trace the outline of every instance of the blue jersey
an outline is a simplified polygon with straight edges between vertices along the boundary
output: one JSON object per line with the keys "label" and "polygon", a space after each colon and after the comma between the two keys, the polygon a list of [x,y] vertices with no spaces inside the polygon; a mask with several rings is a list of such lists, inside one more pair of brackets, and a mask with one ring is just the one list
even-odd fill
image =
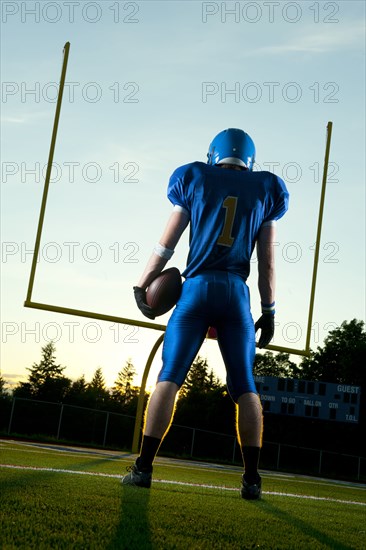
{"label": "blue jersey", "polygon": [[288,192],[282,179],[270,172],[257,172],[243,171],[221,168],[216,165],[212,166],[201,162],[193,162],[176,169],[170,178],[167,195],[172,204],[183,208],[190,217],[190,247],[186,268],[182,275],[187,278],[207,270],[223,270],[237,274],[246,280],[250,271],[250,260],[258,233],[263,223],[274,221],[282,217],[288,208]]}

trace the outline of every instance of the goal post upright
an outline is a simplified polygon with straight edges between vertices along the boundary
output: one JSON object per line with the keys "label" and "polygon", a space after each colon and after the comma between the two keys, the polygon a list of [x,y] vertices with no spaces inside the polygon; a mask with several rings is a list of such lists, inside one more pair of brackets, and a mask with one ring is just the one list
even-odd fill
{"label": "goal post upright", "polygon": [[319,258],[320,245],[325,197],[327,179],[329,160],[331,139],[333,123],[330,120],[327,125],[326,144],[324,162],[322,184],[318,220],[317,232],[315,248],[311,290],[309,308],[305,350],[309,356],[310,353],[310,344],[312,324],[317,277]]}
{"label": "goal post upright", "polygon": [[148,377],[153,360],[160,346],[163,341],[165,334],[165,332],[159,336],[159,337],[152,348],[146,363],[144,371],[141,382],[139,394],[136,414],[134,428],[132,447],[132,453],[138,453],[140,440],[143,417],[145,397],[146,382]]}
{"label": "goal post upright", "polygon": [[53,127],[49,153],[42,200],[36,238],[29,282],[26,301],[30,303],[32,294],[38,255],[39,253],[40,243],[43,226],[45,212],[52,167],[57,134],[60,115],[67,68],[70,46],[70,42],[66,42],[63,51],[63,60],[60,81]]}

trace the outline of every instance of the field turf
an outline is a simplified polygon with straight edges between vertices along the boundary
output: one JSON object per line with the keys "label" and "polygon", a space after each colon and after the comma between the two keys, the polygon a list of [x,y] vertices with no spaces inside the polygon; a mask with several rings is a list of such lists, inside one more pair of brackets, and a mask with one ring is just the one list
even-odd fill
{"label": "field turf", "polygon": [[154,467],[154,481],[150,490],[121,486],[120,480],[135,457],[126,453],[6,440],[0,440],[1,521],[0,546],[1,550],[16,549],[155,549],[159,550],[182,549],[186,550],[205,549],[292,549],[296,550],[339,549],[366,549],[366,486],[293,475],[262,472],[264,494],[260,502],[247,502],[240,498],[240,468],[159,458]]}

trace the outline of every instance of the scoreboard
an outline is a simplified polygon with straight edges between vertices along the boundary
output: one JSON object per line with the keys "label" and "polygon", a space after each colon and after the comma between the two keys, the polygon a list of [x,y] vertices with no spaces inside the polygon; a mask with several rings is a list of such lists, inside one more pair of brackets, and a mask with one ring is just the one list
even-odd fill
{"label": "scoreboard", "polygon": [[361,388],[357,386],[342,384],[313,381],[265,376],[254,376],[257,390],[260,396],[264,412],[293,416],[297,416],[352,423],[357,423],[359,419],[360,400]]}

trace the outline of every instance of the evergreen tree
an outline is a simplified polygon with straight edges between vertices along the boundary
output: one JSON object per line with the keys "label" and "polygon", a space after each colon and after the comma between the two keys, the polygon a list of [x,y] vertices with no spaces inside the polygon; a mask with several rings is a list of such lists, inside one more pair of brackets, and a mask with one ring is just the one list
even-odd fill
{"label": "evergreen tree", "polygon": [[47,379],[53,379],[62,378],[65,367],[62,367],[56,363],[55,353],[56,349],[52,341],[42,348],[42,358],[39,364],[35,363],[31,368],[26,369],[30,371],[29,382],[36,393],[40,389]]}
{"label": "evergreen tree", "polygon": [[97,392],[101,392],[101,393],[106,391],[106,387],[104,378],[101,367],[98,367],[95,372],[91,381],[89,384],[89,388],[96,391]]}
{"label": "evergreen tree", "polygon": [[209,430],[215,430],[221,423],[220,414],[223,409],[223,401],[225,401],[224,407],[228,408],[226,401],[230,401],[224,387],[209,367],[206,359],[198,356],[193,363],[179,394],[175,417],[175,423],[199,427]]}
{"label": "evergreen tree", "polygon": [[180,398],[184,397],[192,393],[196,394],[203,393],[207,393],[221,387],[221,384],[218,378],[214,375],[213,370],[209,370],[207,359],[197,356],[191,367],[184,383],[180,391]]}
{"label": "evergreen tree", "polygon": [[67,393],[66,399],[65,399],[68,403],[82,406],[86,406],[88,384],[87,383],[83,374],[82,376],[73,382],[72,383]]}
{"label": "evergreen tree", "polygon": [[85,375],[82,375],[82,376],[72,383],[71,389],[73,389],[78,395],[85,393],[87,389],[87,383],[85,379]]}
{"label": "evergreen tree", "polygon": [[99,366],[95,372],[91,381],[87,387],[87,394],[92,404],[98,408],[107,405],[109,398],[109,394],[106,388],[105,381],[103,375],[102,370]]}
{"label": "evergreen tree", "polygon": [[0,396],[6,395],[5,385],[6,383],[5,379],[0,374]]}
{"label": "evergreen tree", "polygon": [[31,368],[27,368],[30,372],[27,383],[21,383],[14,389],[14,397],[25,397],[53,401],[58,401],[63,400],[71,384],[71,380],[65,377],[62,372],[67,368],[57,364],[55,355],[56,349],[54,343],[51,341],[42,348],[42,360],[38,363],[34,363]]}
{"label": "evergreen tree", "polygon": [[112,398],[116,401],[122,405],[126,405],[132,400],[139,394],[139,388],[133,385],[133,381],[137,373],[135,368],[132,363],[131,359],[127,360],[125,365],[122,369],[117,375],[117,378],[112,389]]}
{"label": "evergreen tree", "polygon": [[7,384],[6,380],[0,374],[0,400],[9,401],[13,400],[12,399],[12,397],[11,393],[6,386]]}

